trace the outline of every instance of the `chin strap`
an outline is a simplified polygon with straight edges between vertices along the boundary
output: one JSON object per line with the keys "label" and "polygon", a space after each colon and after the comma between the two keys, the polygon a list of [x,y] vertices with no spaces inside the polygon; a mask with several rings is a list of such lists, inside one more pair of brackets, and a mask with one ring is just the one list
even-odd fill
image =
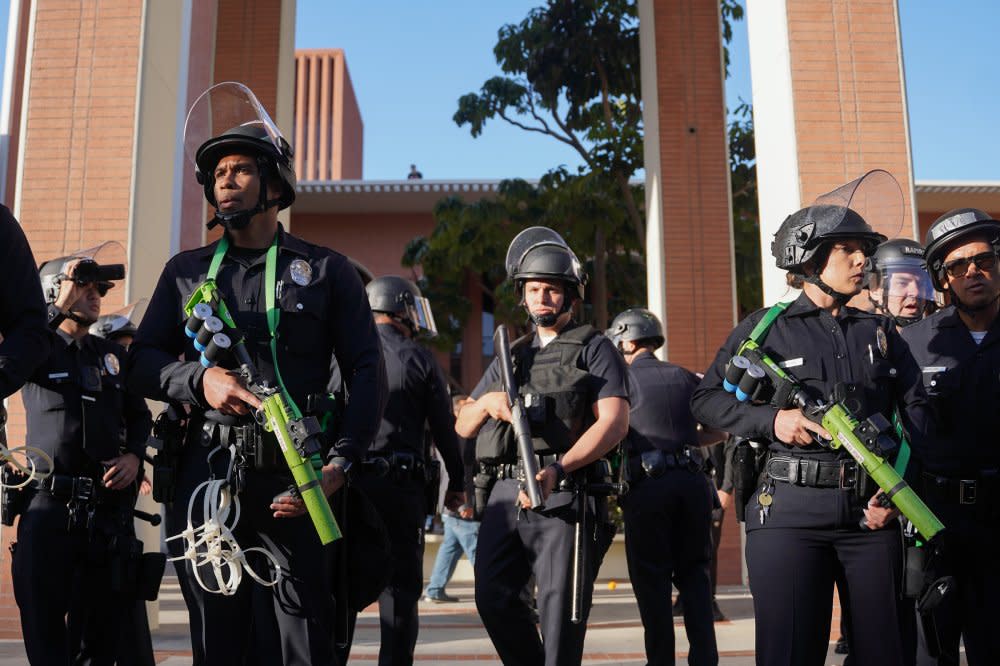
{"label": "chin strap", "polygon": [[232,213],[223,213],[217,209],[213,218],[206,224],[206,228],[210,230],[219,225],[230,231],[238,231],[246,228],[250,223],[254,216],[280,203],[279,199],[271,200],[260,202],[252,209],[245,211],[240,211]]}
{"label": "chin strap", "polygon": [[839,303],[844,304],[853,298],[855,294],[845,294],[835,290],[824,282],[822,280],[818,275],[804,277],[805,281],[813,284]]}

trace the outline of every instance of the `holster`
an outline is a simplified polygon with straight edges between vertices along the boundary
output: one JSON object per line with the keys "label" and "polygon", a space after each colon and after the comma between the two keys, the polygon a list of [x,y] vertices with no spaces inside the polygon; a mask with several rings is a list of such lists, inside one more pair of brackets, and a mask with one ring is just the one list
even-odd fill
{"label": "holster", "polygon": [[743,439],[736,443],[733,453],[733,480],[735,500],[735,509],[737,520],[741,522],[745,522],[745,507],[757,489],[768,451],[763,447],[754,447],[750,439]]}
{"label": "holster", "polygon": [[166,563],[166,555],[158,552],[142,553],[143,543],[132,535],[124,535],[113,538],[111,546],[111,591],[130,597],[151,601],[156,600]]}
{"label": "holster", "polygon": [[159,452],[153,458],[153,483],[152,494],[155,501],[161,503],[172,503],[175,494],[177,470],[180,453],[184,444],[186,425],[182,408],[170,404],[154,421],[150,445]]}
{"label": "holster", "polygon": [[481,467],[481,471],[475,475],[473,479],[474,493],[473,504],[474,520],[481,521],[491,493],[494,486],[497,480],[497,476],[487,471]]}
{"label": "holster", "polygon": [[22,488],[15,489],[10,486],[23,483],[26,477],[18,471],[4,464],[0,470],[0,477],[3,485],[0,489],[0,515],[3,525],[10,526],[14,524],[16,516],[20,515],[25,510],[30,499],[30,494]]}
{"label": "holster", "polygon": [[425,479],[424,484],[426,504],[426,513],[431,514],[436,512],[438,504],[440,492],[441,470],[441,461],[435,458],[428,458],[424,464]]}

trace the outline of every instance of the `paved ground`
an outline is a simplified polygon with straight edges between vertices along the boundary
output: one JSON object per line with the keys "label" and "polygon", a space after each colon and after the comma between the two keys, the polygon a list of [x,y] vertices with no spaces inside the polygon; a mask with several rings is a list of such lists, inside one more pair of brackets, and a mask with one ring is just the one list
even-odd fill
{"label": "paved ground", "polygon": [[[446,663],[450,666],[465,664],[500,664],[476,612],[471,585],[451,585],[447,591],[463,600],[455,604],[429,604],[421,602],[421,631],[415,659],[421,664]],[[641,666],[644,662],[642,633],[631,585],[620,582],[615,590],[608,590],[607,581],[601,581],[597,587],[586,640],[584,665],[604,665]],[[744,588],[732,587],[719,589],[719,604],[729,620],[715,624],[721,663],[727,666],[754,664],[752,601]],[[184,606],[174,578],[167,577],[161,591],[161,626],[154,634],[157,662],[165,666],[188,666],[192,663]],[[378,608],[372,607],[360,616],[351,662],[361,664],[377,662],[378,642]],[[12,666],[26,663],[22,644],[18,641],[0,641],[0,666]],[[685,663],[688,646],[681,624],[675,623],[679,663]],[[832,647],[826,665],[842,664],[843,658],[833,654]]]}

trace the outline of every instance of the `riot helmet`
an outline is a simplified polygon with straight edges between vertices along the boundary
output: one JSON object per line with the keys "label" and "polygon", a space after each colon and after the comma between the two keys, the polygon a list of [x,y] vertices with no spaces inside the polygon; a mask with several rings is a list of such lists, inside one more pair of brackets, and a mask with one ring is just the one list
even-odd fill
{"label": "riot helmet", "polygon": [[630,308],[617,315],[605,334],[620,351],[621,343],[627,341],[650,341],[656,350],[664,344],[665,339],[662,326],[658,318],[650,310],[642,308]]}
{"label": "riot helmet", "polygon": [[436,336],[437,329],[429,301],[423,297],[419,288],[411,281],[398,276],[383,276],[373,280],[366,285],[366,291],[372,311],[386,314],[406,325],[414,336],[421,332],[430,337]]}
{"label": "riot helmet", "polygon": [[[775,234],[770,249],[778,267],[816,285],[827,294],[844,303],[854,295],[837,292],[823,282],[819,276],[835,241],[857,240],[862,243],[867,257],[888,237],[872,228],[870,222],[876,221],[894,236],[902,225],[903,207],[902,191],[892,175],[882,170],[873,170],[861,177],[817,198],[813,204],[794,213],[786,218]],[[812,264],[812,276],[807,273],[806,266]]]}
{"label": "riot helmet", "polygon": [[897,326],[904,327],[920,320],[934,308],[934,292],[926,266],[923,246],[915,240],[899,238],[881,243],[870,259],[869,297],[876,310],[892,319]]}
{"label": "riot helmet", "polygon": [[513,281],[521,304],[524,305],[524,283],[528,280],[553,280],[565,285],[566,295],[561,312],[552,315],[544,315],[537,317],[529,312],[529,316],[537,326],[552,326],[560,314],[570,310],[575,299],[583,299],[587,277],[578,258],[562,237],[551,228],[536,226],[522,230],[512,241],[506,254],[505,265],[508,279]]}
{"label": "riot helmet", "polygon": [[[185,152],[195,166],[197,180],[203,186],[206,199],[216,210],[215,216],[208,224],[209,230],[219,223],[228,229],[238,230],[246,227],[255,215],[274,206],[284,210],[294,202],[296,178],[292,161],[293,151],[266,111],[249,88],[238,82],[223,82],[209,88],[193,104],[186,119],[184,132]],[[259,199],[251,209],[232,212],[220,212],[214,191],[216,166],[224,156],[242,153],[256,159],[260,184]],[[280,193],[276,199],[268,199],[268,183],[280,183]]]}
{"label": "riot helmet", "polygon": [[994,219],[984,211],[973,208],[960,208],[947,212],[932,223],[926,234],[926,248],[925,255],[928,269],[934,288],[943,292],[944,258],[954,242],[976,235],[984,237],[993,247],[995,252],[1000,252],[1000,221]]}
{"label": "riot helmet", "polygon": [[[63,280],[71,280],[80,285],[94,284],[102,298],[114,286],[114,282],[125,278],[125,252],[120,243],[109,241],[100,245],[70,253],[70,254],[43,262],[39,268],[39,273],[44,299],[49,304],[53,304],[57,301]],[[81,324],[90,325],[93,321],[88,321],[71,311],[66,317]],[[77,262],[69,275],[70,265],[73,261]]]}
{"label": "riot helmet", "polygon": [[137,332],[138,325],[141,321],[149,300],[144,298],[112,313],[101,315],[95,323],[89,329],[90,334],[99,337],[118,342],[124,337],[130,337],[134,338]]}

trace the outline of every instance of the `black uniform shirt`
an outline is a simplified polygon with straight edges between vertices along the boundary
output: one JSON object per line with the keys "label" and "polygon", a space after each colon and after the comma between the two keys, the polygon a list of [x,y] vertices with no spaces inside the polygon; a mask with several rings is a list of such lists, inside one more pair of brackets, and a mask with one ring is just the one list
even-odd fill
{"label": "black uniform shirt", "polygon": [[435,446],[441,454],[448,472],[450,491],[462,491],[463,470],[457,435],[454,429],[455,420],[447,384],[442,371],[430,351],[406,336],[391,324],[378,324],[377,328],[383,348],[388,386],[388,397],[378,432],[370,450],[374,454],[386,454],[394,452],[410,453],[420,460],[424,459],[424,423],[428,424]]}
{"label": "black uniform shirt", "polygon": [[[760,346],[816,400],[828,400],[838,382],[855,383],[863,390],[862,418],[879,411],[890,421],[897,404],[912,446],[916,452],[923,446],[931,421],[918,367],[907,347],[888,318],[844,306],[836,318],[816,305],[803,293],[774,322]],[[832,450],[815,443],[802,447],[788,445],[776,440],[773,427],[777,409],[769,404],[759,405],[739,401],[722,387],[725,366],[767,311],[763,308],[742,321],[730,335],[695,391],[692,400],[692,410],[696,419],[705,424],[737,435],[767,441],[773,454],[806,457],[822,460],[845,459],[850,455],[843,449]],[[829,527],[855,524],[861,508],[855,503],[848,514],[846,490],[829,495],[828,490],[779,484],[767,525],[775,527]],[[757,511],[750,511],[746,528],[756,527]]]}
{"label": "black uniform shirt", "polygon": [[925,471],[933,474],[973,479],[981,470],[1000,470],[1000,445],[996,442],[1000,429],[1000,316],[994,320],[982,342],[977,345],[954,307],[949,306],[925,319],[904,328],[902,334],[918,364],[937,422],[936,435],[920,453],[919,457]]}
{"label": "black uniform shirt", "polygon": [[[589,400],[588,404],[592,405],[602,398],[619,397],[628,400],[628,396],[625,363],[620,354],[606,337],[600,333],[590,338],[579,357],[578,366],[590,374]],[[501,380],[498,362],[494,359],[477,385],[470,395],[473,399],[477,399],[487,392],[492,385],[499,384]],[[535,344],[538,340],[536,335]]]}
{"label": "black uniform shirt", "polygon": [[[338,426],[337,440],[328,455],[341,455],[357,462],[374,437],[384,403],[385,375],[381,351],[366,295],[355,269],[343,255],[289,235],[279,226],[279,248],[276,271],[276,305],[281,309],[276,352],[285,387],[302,410],[309,394],[324,394],[340,387],[334,367],[338,365],[350,400]],[[193,292],[205,280],[217,243],[175,255],[164,268],[130,351],[130,386],[147,397],[188,403],[207,409],[200,387],[204,369],[190,340],[184,333],[185,316],[182,309]],[[275,368],[272,360],[264,294],[266,255],[236,251],[227,253],[215,281],[237,325],[246,336],[248,353],[264,377],[275,385]]]}
{"label": "black uniform shirt", "polygon": [[142,398],[125,390],[124,371],[125,349],[118,344],[89,334],[77,341],[60,330],[55,337],[54,350],[25,385],[22,393],[27,419],[26,444],[43,450],[54,459],[54,473],[98,478],[102,473],[99,462],[116,457],[126,451],[143,458],[151,424],[150,412]]}
{"label": "black uniform shirt", "polygon": [[21,229],[7,207],[0,205],[0,264],[3,268],[3,278],[0,282],[0,387],[0,399],[5,398],[20,388],[49,352],[54,340],[47,326],[46,308],[42,295],[37,268],[29,246]]}
{"label": "black uniform shirt", "polygon": [[645,352],[638,355],[628,367],[628,382],[630,402],[629,429],[626,441],[629,454],[637,454],[656,449],[678,454],[687,446],[698,446],[697,424],[691,412],[690,402],[692,393],[698,384],[698,377],[682,367],[661,361],[651,353]]}

